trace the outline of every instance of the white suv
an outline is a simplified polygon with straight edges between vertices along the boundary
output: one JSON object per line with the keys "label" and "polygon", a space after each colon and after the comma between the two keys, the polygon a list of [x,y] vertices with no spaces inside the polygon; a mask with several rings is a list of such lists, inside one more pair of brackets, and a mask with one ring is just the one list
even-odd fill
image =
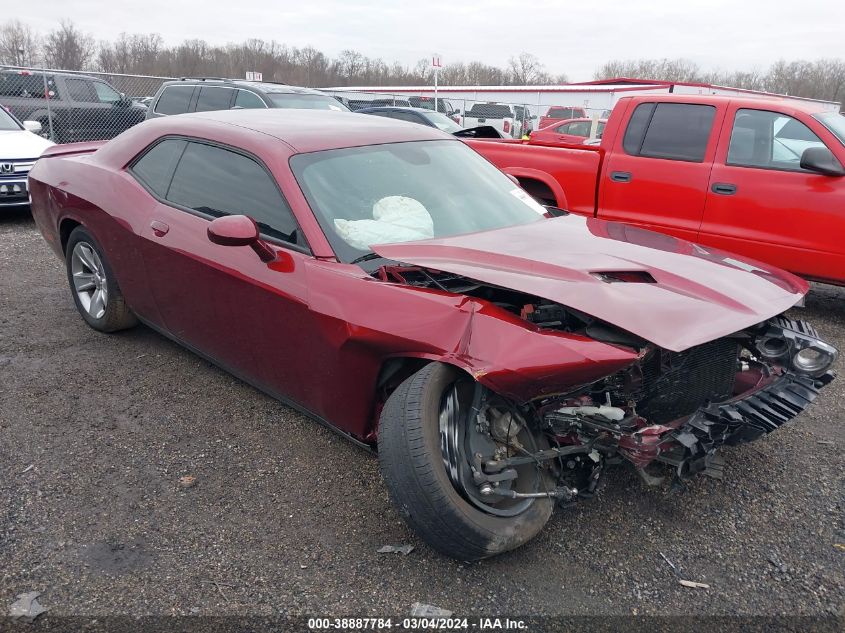
{"label": "white suv", "polygon": [[37,159],[47,147],[52,146],[52,142],[37,135],[41,130],[41,124],[35,121],[25,121],[21,123],[0,104],[0,209],[8,207],[21,207],[29,204],[29,196],[27,182],[27,174]]}

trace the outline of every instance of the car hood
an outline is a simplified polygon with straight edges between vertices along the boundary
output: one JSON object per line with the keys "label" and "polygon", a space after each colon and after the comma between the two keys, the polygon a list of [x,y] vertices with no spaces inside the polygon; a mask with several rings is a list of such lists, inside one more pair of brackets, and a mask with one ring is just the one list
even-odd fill
{"label": "car hood", "polygon": [[4,130],[0,132],[0,161],[4,160],[31,159],[39,157],[45,149],[54,143],[42,137],[25,130]]}
{"label": "car hood", "polygon": [[764,264],[628,225],[577,216],[565,216],[513,227],[440,239],[372,246],[376,254],[392,260],[464,276],[474,280],[531,294],[591,315],[630,332],[667,350],[678,351],[731,334],[775,316],[799,302],[808,289],[808,284],[796,276]]}

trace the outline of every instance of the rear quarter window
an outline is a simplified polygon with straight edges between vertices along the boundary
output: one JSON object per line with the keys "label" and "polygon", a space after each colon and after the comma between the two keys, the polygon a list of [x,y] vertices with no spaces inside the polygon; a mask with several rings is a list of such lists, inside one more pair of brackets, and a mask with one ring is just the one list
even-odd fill
{"label": "rear quarter window", "polygon": [[171,115],[180,114],[188,112],[191,98],[194,90],[194,86],[181,85],[175,86],[167,86],[160,96],[153,111],[158,114]]}
{"label": "rear quarter window", "polygon": [[130,168],[130,172],[145,186],[161,198],[165,198],[176,166],[188,142],[178,139],[168,139],[159,142],[146,151]]}

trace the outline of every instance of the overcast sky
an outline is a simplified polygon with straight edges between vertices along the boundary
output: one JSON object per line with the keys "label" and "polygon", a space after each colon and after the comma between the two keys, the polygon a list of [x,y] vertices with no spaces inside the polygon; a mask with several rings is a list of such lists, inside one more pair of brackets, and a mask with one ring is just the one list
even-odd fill
{"label": "overcast sky", "polygon": [[526,51],[537,55],[551,74],[566,73],[572,81],[591,79],[594,69],[612,59],[683,57],[699,63],[707,70],[762,69],[778,59],[845,57],[845,3],[828,0],[653,0],[649,2],[606,0],[507,0],[437,0],[349,2],[338,0],[122,0],[34,0],[8,3],[15,9],[3,17],[16,17],[44,33],[54,28],[60,18],[68,18],[97,39],[112,39],[121,32],[158,32],[169,45],[188,38],[200,38],[217,45],[258,37],[296,46],[311,45],[332,56],[349,47],[369,56],[411,64],[438,51],[444,63],[477,60],[503,67],[510,56]]}

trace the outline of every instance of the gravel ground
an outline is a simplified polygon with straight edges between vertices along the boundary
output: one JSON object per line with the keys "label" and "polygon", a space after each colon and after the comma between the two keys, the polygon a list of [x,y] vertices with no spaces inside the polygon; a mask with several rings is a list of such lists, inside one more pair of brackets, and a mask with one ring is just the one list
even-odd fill
{"label": "gravel ground", "polygon": [[[754,444],[726,450],[725,480],[697,479],[682,493],[646,488],[629,468],[612,470],[598,498],[558,512],[538,539],[517,551],[481,563],[461,564],[436,555],[410,533],[390,504],[373,456],[144,327],[116,335],[100,335],[86,326],[73,308],[62,266],[43,241],[27,213],[0,219],[0,616],[21,592],[39,591],[51,615],[406,614],[416,600],[465,614],[674,614],[821,615],[841,612],[845,603],[844,379],[837,380],[799,421]],[[845,290],[817,285],[799,315],[812,321],[827,340],[845,351]],[[376,554],[381,544],[415,544],[410,556]],[[710,584],[710,589],[685,589],[660,553],[672,561],[684,578]],[[197,477],[194,487],[181,488],[180,477]]]}

